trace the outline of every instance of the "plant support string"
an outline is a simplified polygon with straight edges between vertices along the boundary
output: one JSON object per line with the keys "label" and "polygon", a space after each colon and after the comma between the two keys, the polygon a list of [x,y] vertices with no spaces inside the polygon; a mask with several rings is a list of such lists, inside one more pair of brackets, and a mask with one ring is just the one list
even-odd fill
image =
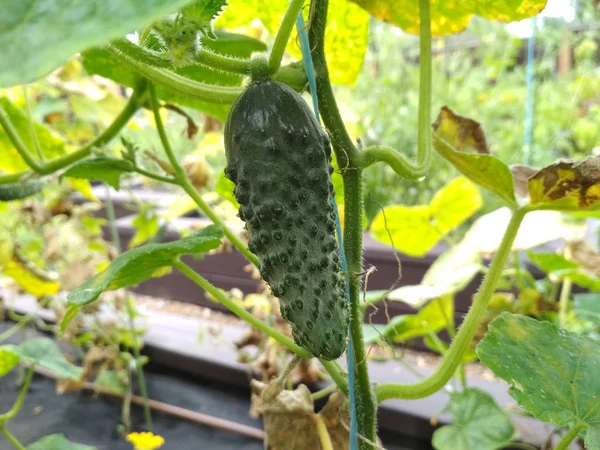
{"label": "plant support string", "polygon": [[[299,35],[302,54],[315,114],[316,117],[320,124],[316,81],[305,22],[302,13],[297,16],[296,25]],[[356,414],[356,407],[354,383],[354,360],[352,340],[352,334],[350,331],[349,336],[347,354],[348,376],[348,392],[350,407],[350,450],[356,450],[358,447],[358,436]],[[345,285],[346,301],[350,303],[350,284],[349,273],[342,238],[342,233],[337,202],[334,195],[332,201],[336,217],[336,231],[342,268],[345,278]]]}

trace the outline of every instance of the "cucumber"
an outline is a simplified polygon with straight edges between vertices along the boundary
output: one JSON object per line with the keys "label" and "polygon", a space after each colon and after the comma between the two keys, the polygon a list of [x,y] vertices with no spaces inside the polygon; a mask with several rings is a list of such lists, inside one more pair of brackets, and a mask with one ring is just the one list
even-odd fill
{"label": "cucumber", "polygon": [[330,142],[304,100],[291,88],[272,80],[255,80],[249,85],[232,106],[225,127],[225,147],[227,159],[225,174],[235,185],[234,194],[240,205],[239,214],[249,233],[249,249],[259,257],[261,277],[270,285],[273,295],[279,298],[281,315],[290,324],[295,342],[316,356],[328,360],[337,359],[345,351],[350,309],[345,299],[345,283],[341,268],[335,231],[335,215],[332,203],[335,194],[330,176],[332,171]]}
{"label": "cucumber", "polygon": [[41,180],[32,180],[25,183],[15,182],[17,183],[0,184],[0,201],[11,201],[23,199],[39,192],[43,189],[45,183]]}

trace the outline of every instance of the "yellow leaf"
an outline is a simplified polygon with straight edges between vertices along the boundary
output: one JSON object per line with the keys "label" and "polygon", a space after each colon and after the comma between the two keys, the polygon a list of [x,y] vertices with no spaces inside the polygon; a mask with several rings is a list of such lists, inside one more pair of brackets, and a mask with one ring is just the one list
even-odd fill
{"label": "yellow leaf", "polygon": [[430,212],[434,221],[433,225],[437,227],[444,235],[460,225],[470,217],[481,207],[483,202],[480,194],[475,184],[465,177],[459,177],[447,184],[435,194],[430,204]]}
{"label": "yellow leaf", "polygon": [[36,274],[29,270],[20,262],[13,259],[6,261],[2,269],[2,273],[10,277],[25,291],[36,297],[40,297],[46,295],[54,295],[59,292],[61,288],[61,284],[54,280],[49,280],[42,277],[38,274]]}
{"label": "yellow leaf", "polygon": [[96,203],[101,203],[97,197],[93,194],[92,187],[89,181],[83,178],[75,178],[67,177],[67,179],[71,185],[73,189],[77,191],[85,198]]}

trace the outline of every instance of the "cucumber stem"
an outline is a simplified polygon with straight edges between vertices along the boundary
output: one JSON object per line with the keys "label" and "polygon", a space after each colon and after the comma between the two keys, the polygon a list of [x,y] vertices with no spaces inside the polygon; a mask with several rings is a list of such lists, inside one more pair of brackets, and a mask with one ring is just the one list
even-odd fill
{"label": "cucumber stem", "polygon": [[487,309],[489,301],[494,292],[511,249],[521,223],[528,209],[522,208],[514,212],[497,252],[469,311],[464,321],[450,347],[445,354],[443,360],[434,373],[425,379],[415,384],[405,384],[389,383],[380,385],[375,388],[376,395],[379,402],[389,399],[397,398],[404,399],[417,399],[429,396],[444,387],[459,366]]}
{"label": "cucumber stem", "polygon": [[280,68],[284,53],[292,31],[294,27],[297,18],[303,6],[304,0],[292,0],[287,10],[283,20],[277,33],[269,59],[268,67],[270,75],[274,75]]}

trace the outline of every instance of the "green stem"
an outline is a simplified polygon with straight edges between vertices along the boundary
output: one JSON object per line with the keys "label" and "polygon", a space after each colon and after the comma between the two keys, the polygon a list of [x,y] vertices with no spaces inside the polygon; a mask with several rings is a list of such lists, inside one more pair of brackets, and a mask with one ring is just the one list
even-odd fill
{"label": "green stem", "polygon": [[136,172],[149,178],[162,182],[176,185],[178,184],[177,180],[171,177],[163,176],[146,170],[138,166],[134,167],[135,172]]}
{"label": "green stem", "polygon": [[335,383],[329,385],[323,389],[320,390],[311,394],[311,397],[313,401],[323,398],[328,396],[334,392],[338,389],[338,387]]}
{"label": "green stem", "polygon": [[417,179],[425,176],[430,165],[432,151],[431,128],[431,106],[432,72],[430,13],[429,0],[420,0],[420,75],[419,98],[417,162],[413,163],[393,148],[384,146],[375,146],[367,148],[360,156],[359,166],[365,168],[377,162],[385,162],[400,176],[413,179]]}
{"label": "green stem", "polygon": [[0,415],[0,426],[3,426],[17,415],[23,404],[28,392],[28,390],[34,374],[34,367],[35,366],[31,365],[28,371],[16,401],[12,407],[9,411],[5,413]]}
{"label": "green stem", "polygon": [[27,86],[23,86],[23,94],[25,98],[28,116],[29,122],[30,134],[31,140],[32,140],[38,157],[41,162],[45,161],[45,156],[42,151],[40,146],[39,141],[35,127],[35,123],[33,119],[31,105],[29,96]]}
{"label": "green stem", "polygon": [[554,450],[565,450],[569,449],[570,445],[577,437],[579,433],[587,427],[587,425],[580,423],[576,423],[563,437],[559,443]]}
{"label": "green stem", "polygon": [[21,157],[35,172],[42,173],[42,165],[38,163],[38,161],[33,158],[29,150],[25,145],[3,108],[0,105],[0,124],[4,129],[9,139]]}
{"label": "green stem", "polygon": [[[0,335],[0,343],[1,343],[16,333],[30,322],[35,318],[38,311],[36,310],[30,312],[26,315],[19,318],[17,323],[12,327]],[[44,309],[50,300],[49,298],[40,303],[40,308]],[[10,317],[10,310],[9,315]]]}
{"label": "green stem", "polygon": [[[566,324],[568,313],[569,302],[572,286],[572,282],[570,278],[566,277],[563,281],[560,293],[559,302],[559,322],[562,328]],[[564,254],[566,259],[571,259],[571,251],[568,245]]]}
{"label": "green stem", "polygon": [[[90,155],[94,148],[101,148],[116,136],[138,110],[145,100],[145,92],[142,89],[134,91],[127,104],[121,112],[107,129],[94,140],[79,150],[49,161],[42,165],[37,164],[33,171],[43,174],[50,174]],[[22,172],[0,176],[0,184],[11,183],[19,180],[22,176],[30,174],[31,170]],[[10,137],[12,125],[9,120],[6,125],[3,121],[3,111],[0,110],[0,122]],[[15,143],[13,142],[20,154],[21,152]],[[28,153],[28,149],[24,150]]]}
{"label": "green stem", "polygon": [[479,291],[474,298],[474,301],[452,344],[445,355],[443,361],[435,372],[426,379],[411,385],[391,383],[377,386],[375,390],[379,402],[392,398],[417,399],[428,396],[441,389],[452,376],[461,362],[465,352],[471,342],[479,324],[485,314],[489,300],[494,292],[503,268],[510,253],[513,242],[523,219],[528,209],[518,209],[513,215],[494,259]]}
{"label": "green stem", "polygon": [[4,424],[0,426],[0,433],[12,444],[15,449],[20,450],[27,450],[17,439],[17,438],[10,433]]}
{"label": "green stem", "polygon": [[228,227],[225,223],[205,202],[190,182],[184,169],[178,162],[173,151],[167,136],[165,128],[160,115],[160,106],[153,84],[149,88],[151,102],[158,133],[161,141],[170,163],[174,170],[177,182],[188,194],[194,201],[206,216],[210,218],[214,223],[222,227],[225,235],[232,243],[240,253],[241,253],[251,262],[255,265],[258,265],[258,258],[248,250],[246,246],[239,236]]}
{"label": "green stem", "polygon": [[[250,74],[252,65],[252,59],[243,59],[222,55],[203,49],[201,49],[196,57],[196,62],[201,65],[220,71],[245,75]],[[133,43],[127,40],[118,40],[112,42],[113,47],[124,54],[127,57],[140,63],[158,68],[167,69],[172,67],[171,61],[167,58],[149,49]],[[301,89],[306,83],[306,77],[305,72],[294,65],[288,65],[279,69],[273,78],[277,80],[291,86],[296,89]]]}
{"label": "green stem", "polygon": [[131,69],[143,77],[153,82],[164,86],[169,89],[185,95],[189,98],[209,103],[226,104],[232,104],[242,91],[242,87],[229,87],[221,86],[199,82],[182,76],[174,72],[148,65],[128,56],[119,50],[112,44],[108,44],[107,48],[115,57],[125,64]]}
{"label": "green stem", "polygon": [[329,133],[338,164],[342,172],[351,167],[358,167],[354,162],[358,155],[357,150],[345,127],[338,107],[335,98],[330,80],[325,54],[325,31],[327,19],[328,0],[312,0],[310,23],[308,31],[317,87],[317,93],[320,113],[325,126]]}
{"label": "green stem", "polygon": [[292,0],[287,10],[283,20],[277,33],[269,59],[268,64],[269,73],[274,74],[279,70],[284,53],[292,31],[294,27],[297,18],[303,6],[304,0]]}
{"label": "green stem", "polygon": [[173,266],[189,278],[220,303],[226,307],[236,315],[267,335],[282,344],[294,353],[304,359],[308,359],[312,358],[312,354],[305,349],[297,345],[287,336],[271,327],[259,319],[233,300],[226,296],[222,290],[217,288],[183,262],[178,260],[173,263]]}

